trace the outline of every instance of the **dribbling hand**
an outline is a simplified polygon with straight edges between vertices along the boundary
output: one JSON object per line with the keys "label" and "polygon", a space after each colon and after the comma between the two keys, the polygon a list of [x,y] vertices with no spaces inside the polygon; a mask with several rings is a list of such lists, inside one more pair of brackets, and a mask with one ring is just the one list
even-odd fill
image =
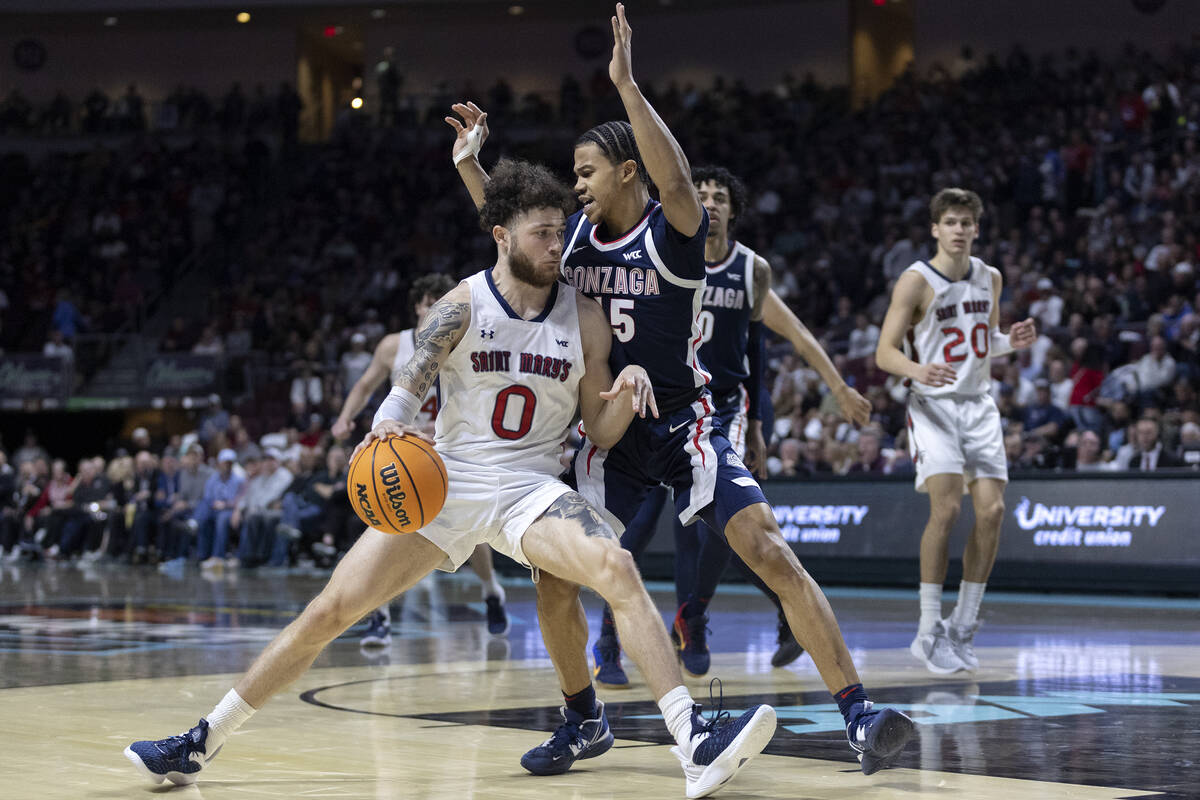
{"label": "dribbling hand", "polygon": [[628,393],[632,411],[640,417],[645,418],[648,408],[656,419],[659,415],[650,379],[644,368],[636,365],[629,365],[622,370],[615,380],[610,390],[599,393],[601,398],[607,400],[617,399],[624,393]]}
{"label": "dribbling hand", "polygon": [[373,441],[377,439],[384,439],[390,436],[411,436],[433,444],[434,440],[419,428],[401,423],[396,420],[382,420],[369,431],[355,449],[348,462],[353,463],[354,459]]}
{"label": "dribbling hand", "polygon": [[912,378],[920,383],[933,387],[945,386],[953,383],[956,378],[956,371],[947,364],[926,364],[918,366],[917,374]]}
{"label": "dribbling hand", "polygon": [[452,110],[462,117],[462,123],[452,115],[443,119],[457,132],[452,151],[452,158],[455,164],[466,158],[476,156],[488,136],[487,115],[474,102],[468,101],[464,103],[456,103],[452,105]]}

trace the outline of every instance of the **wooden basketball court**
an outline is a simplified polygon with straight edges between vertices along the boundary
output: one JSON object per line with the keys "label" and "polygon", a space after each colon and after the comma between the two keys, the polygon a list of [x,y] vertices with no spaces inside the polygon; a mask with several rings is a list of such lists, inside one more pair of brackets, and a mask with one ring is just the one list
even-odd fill
{"label": "wooden basketball court", "polygon": [[[195,786],[167,790],[146,785],[121,754],[128,742],[182,733],[219,700],[250,660],[324,583],[324,574],[227,574],[209,580],[192,571],[174,579],[148,568],[3,566],[0,575],[0,798],[13,799],[180,797],[227,798],[683,798],[683,779],[655,704],[630,664],[634,689],[601,692],[618,743],[612,751],[556,777],[529,776],[518,764],[521,753],[545,739],[557,720],[558,690],[537,629],[531,590],[525,581],[507,580],[512,630],[502,639],[486,635],[478,586],[469,576],[436,576],[395,606],[392,645],[380,654],[360,650],[356,630],[334,643],[301,681],[271,702],[232,737]],[[979,674],[940,679],[926,673],[906,651],[916,619],[916,592],[834,589],[829,594],[866,684],[876,700],[898,705],[921,724],[898,768],[867,777],[859,772],[841,732],[841,719],[806,657],[785,669],[771,669],[776,616],[765,600],[743,587],[730,586],[713,602],[713,675],[722,678],[725,708],[735,712],[753,702],[770,702],[779,710],[780,728],[769,749],[716,796],[728,798],[1200,798],[1200,601],[990,594],[984,605]],[[692,681],[693,694],[710,708],[708,679]],[[655,597],[667,617],[672,596],[661,586]]]}

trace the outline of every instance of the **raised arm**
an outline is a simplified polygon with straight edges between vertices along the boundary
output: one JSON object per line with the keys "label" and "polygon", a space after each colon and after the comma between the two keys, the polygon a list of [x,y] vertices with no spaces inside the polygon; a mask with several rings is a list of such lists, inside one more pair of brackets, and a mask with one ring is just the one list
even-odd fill
{"label": "raised arm", "polygon": [[339,414],[331,430],[336,440],[340,441],[346,438],[352,430],[353,421],[365,406],[372,394],[388,377],[398,343],[399,334],[388,334],[377,346],[367,369],[360,377],[347,395]]}
{"label": "raised arm", "polygon": [[604,449],[609,449],[621,439],[634,416],[645,416],[647,412],[658,418],[658,413],[649,378],[642,367],[634,365],[627,366],[614,381],[608,362],[612,339],[612,329],[599,303],[580,295],[578,302],[581,335],[584,345],[585,375],[580,379],[579,390],[580,413],[589,440]]}
{"label": "raised arm", "polygon": [[[769,289],[765,294],[763,309],[763,322],[772,331],[788,340],[797,352],[819,375],[832,392],[846,419],[861,426],[869,422],[871,407],[869,401],[846,383],[817,339],[811,332],[773,290]],[[755,280],[758,285],[759,275],[756,267]],[[770,272],[768,266],[768,288]]]}
{"label": "raised arm", "polygon": [[623,102],[643,162],[658,191],[664,214],[673,228],[689,238],[699,230],[703,217],[703,209],[691,177],[690,166],[681,148],[665,124],[645,98],[633,78],[631,64],[631,29],[627,21],[623,4],[618,3],[611,21],[614,38],[613,56],[609,66],[609,74]]}
{"label": "raised arm", "polygon": [[443,119],[456,131],[456,138],[452,150],[452,160],[477,209],[482,208],[484,201],[484,190],[489,178],[478,159],[478,154],[488,135],[487,116],[473,101],[452,104],[452,110],[463,118],[461,123],[453,116],[448,116]]}
{"label": "raised arm", "polygon": [[918,364],[903,354],[901,347],[907,330],[929,303],[932,291],[926,281],[917,272],[904,272],[896,282],[880,334],[876,352],[876,362],[879,368],[892,374],[935,387],[947,385],[953,382],[956,376],[955,370],[947,364]]}
{"label": "raised arm", "polygon": [[428,435],[412,425],[422,401],[436,377],[447,356],[460,341],[471,320],[470,289],[466,283],[460,283],[432,306],[421,323],[416,337],[414,354],[399,372],[391,391],[376,413],[371,429],[355,450],[351,458],[374,439],[395,435],[411,435],[428,440]]}

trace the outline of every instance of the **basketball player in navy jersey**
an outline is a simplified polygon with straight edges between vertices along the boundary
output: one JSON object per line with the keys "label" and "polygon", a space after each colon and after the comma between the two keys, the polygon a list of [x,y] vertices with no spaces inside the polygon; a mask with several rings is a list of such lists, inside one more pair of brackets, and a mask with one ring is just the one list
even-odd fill
{"label": "basketball player in navy jersey", "polygon": [[[612,338],[600,308],[557,280],[569,191],[544,169],[522,161],[499,164],[479,216],[498,247],[496,264],[469,277],[436,302],[422,324],[414,356],[403,366],[358,450],[389,435],[428,437],[413,423],[431,383],[440,376],[446,396],[434,439],[450,478],[445,505],[420,531],[396,536],[369,527],[339,563],[325,588],[265,650],[211,713],[183,735],[131,743],[124,754],[151,783],[193,784],[234,732],[271,698],[307,670],[324,647],[372,607],[410,588],[434,569],[455,570],[482,540],[550,580],[550,572],[593,587],[615,605],[630,652],[636,651],[676,745],[671,751],[683,765],[688,798],[703,797],[717,790],[766,746],[776,728],[775,711],[759,704],[734,720],[719,712],[706,722],[685,686],[665,630],[632,560],[598,512],[558,478],[560,446],[578,410],[592,434],[613,445],[637,414],[658,414],[646,370],[632,364],[613,379],[607,364]],[[522,765],[540,775],[564,773],[575,760],[602,755],[615,741],[593,691],[583,717],[578,696],[565,698],[564,723],[549,740],[524,755]],[[312,747],[312,732],[298,731],[285,738],[285,745]]]}
{"label": "basketball player in navy jersey", "polygon": [[[374,393],[385,381],[389,382],[408,361],[416,350],[416,327],[384,336],[376,346],[370,364],[347,394],[332,430],[335,439],[342,441],[353,431],[355,418],[363,410]],[[504,606],[505,592],[495,575],[491,548],[481,543],[472,555],[469,564],[481,582],[485,601],[487,630],[494,635],[502,635],[508,632],[509,622]],[[448,275],[431,273],[414,279],[409,292],[409,301],[418,324],[437,300],[453,288],[457,282]],[[390,645],[390,602],[375,610],[368,619],[368,626],[359,643],[366,648],[382,648]],[[425,399],[417,418],[418,426],[431,435],[442,400],[439,385],[435,382]]]}
{"label": "basketball player in navy jersey", "polygon": [[[633,363],[644,367],[652,382],[660,414],[658,419],[635,419],[619,442],[609,448],[585,438],[569,474],[579,493],[623,531],[649,489],[662,482],[675,489],[675,504],[681,523],[703,518],[780,598],[797,641],[808,651],[845,718],[848,739],[867,775],[888,766],[915,732],[912,721],[894,709],[872,707],[826,598],[786,543],[758,484],[717,425],[706,372],[696,354],[703,339],[698,322],[706,279],[704,252],[709,219],[693,184],[687,159],[669,130],[642,94],[631,73],[631,30],[620,3],[611,21],[615,44],[609,70],[630,122],[607,122],[582,134],[574,150],[575,189],[583,208],[568,220],[561,272],[567,283],[600,302],[614,332],[609,364],[616,373]],[[545,642],[567,695],[592,683],[586,655],[587,627],[577,585],[548,575],[538,586],[539,621]],[[457,133],[452,159],[477,204],[488,179],[476,156],[485,130],[475,124],[478,108],[459,105],[454,108],[468,124],[446,118]],[[649,183],[656,185],[660,201],[650,199]]]}
{"label": "basketball player in navy jersey", "polygon": [[[700,359],[712,376],[709,386],[715,404],[718,423],[739,455],[748,454],[750,468],[765,478],[765,443],[759,409],[762,325],[789,341],[826,382],[847,418],[860,426],[869,421],[870,403],[844,381],[818,341],[771,288],[772,272],[767,260],[729,236],[746,204],[746,189],[740,180],[722,166],[693,168],[692,179],[710,221],[705,247],[707,283],[699,319],[704,341],[700,349]],[[672,631],[685,671],[697,678],[707,673],[711,662],[707,642],[707,608],[732,554],[726,541],[698,524],[686,526],[675,520],[675,574],[678,608]],[[593,648],[596,681],[605,687],[620,688],[630,685],[619,660],[619,643],[609,607],[605,606],[600,636]],[[622,536],[622,545],[639,558],[652,538],[667,493],[657,490],[649,492],[644,504]],[[772,658],[772,666],[783,666],[799,658],[803,651],[793,636],[777,596],[739,558],[734,561],[778,608],[778,647]]]}

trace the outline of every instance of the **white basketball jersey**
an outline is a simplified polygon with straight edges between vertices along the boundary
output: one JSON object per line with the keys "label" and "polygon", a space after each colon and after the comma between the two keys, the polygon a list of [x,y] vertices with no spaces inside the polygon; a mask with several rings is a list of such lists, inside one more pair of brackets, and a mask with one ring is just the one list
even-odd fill
{"label": "white basketball jersey", "polygon": [[905,270],[918,272],[933,290],[933,297],[923,318],[909,329],[906,345],[907,355],[919,364],[944,363],[956,369],[956,379],[952,384],[934,388],[913,380],[911,390],[924,396],[944,396],[951,395],[974,396],[986,394],[990,387],[990,315],[994,301],[992,276],[989,267],[981,260],[971,256],[968,273],[960,280],[952,281],[925,261],[917,261]]}
{"label": "white basketball jersey", "polygon": [[471,325],[441,367],[440,376],[444,404],[436,422],[435,444],[444,456],[474,464],[483,464],[556,476],[563,471],[559,459],[568,428],[574,420],[578,403],[578,383],[585,371],[575,289],[561,282],[554,284],[545,310],[533,320],[521,319],[501,296],[488,269],[465,279],[471,290]]}
{"label": "white basketball jersey", "polygon": [[[441,407],[441,398],[440,381],[436,378],[423,399],[423,403],[414,421],[415,426],[426,430],[429,425],[435,422]],[[415,353],[416,339],[416,328],[402,331],[398,334],[397,348],[391,371],[391,383],[395,384],[401,369],[405,366]]]}

